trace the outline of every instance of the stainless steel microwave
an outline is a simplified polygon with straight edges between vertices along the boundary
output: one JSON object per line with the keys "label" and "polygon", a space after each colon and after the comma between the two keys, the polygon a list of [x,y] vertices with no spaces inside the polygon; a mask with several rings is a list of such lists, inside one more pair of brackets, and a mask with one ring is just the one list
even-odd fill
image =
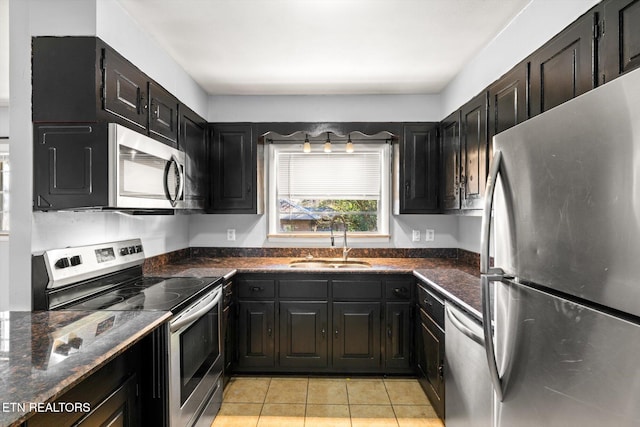
{"label": "stainless steel microwave", "polygon": [[129,211],[169,211],[185,208],[184,186],[185,182],[185,153],[121,125],[113,123],[83,125],[36,125],[34,139],[34,210],[71,210],[104,209]]}

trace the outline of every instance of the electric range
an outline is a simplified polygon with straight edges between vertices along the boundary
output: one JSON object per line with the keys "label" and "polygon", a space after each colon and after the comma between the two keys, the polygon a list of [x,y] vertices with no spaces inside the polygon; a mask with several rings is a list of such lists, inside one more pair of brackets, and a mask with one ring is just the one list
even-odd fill
{"label": "electric range", "polygon": [[[154,332],[151,358],[153,367],[151,391],[161,410],[155,412],[169,414],[153,424],[176,426],[209,426],[217,414],[222,400],[224,352],[221,327],[223,300],[222,289],[224,277],[164,277],[144,276],[142,268],[145,258],[141,239],[123,241],[48,250],[32,257],[33,310],[77,310],[116,313],[109,316],[110,326],[118,322],[118,314],[141,310],[171,311],[172,315],[166,327]],[[50,356],[59,356],[60,351],[74,350],[86,340],[76,338],[71,343],[63,343],[51,348]]]}

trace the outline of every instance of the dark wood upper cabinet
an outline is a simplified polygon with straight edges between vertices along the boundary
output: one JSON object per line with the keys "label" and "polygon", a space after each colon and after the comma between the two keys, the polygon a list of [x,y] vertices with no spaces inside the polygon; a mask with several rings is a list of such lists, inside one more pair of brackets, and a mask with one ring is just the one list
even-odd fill
{"label": "dark wood upper cabinet", "polygon": [[209,181],[207,178],[209,169],[207,156],[208,152],[207,125],[205,120],[194,112],[182,104],[179,110],[179,149],[185,152],[186,156],[185,167],[186,180],[184,189],[185,193],[185,202],[188,209],[204,209],[206,206],[206,198],[209,191]]}
{"label": "dark wood upper cabinet", "polygon": [[488,154],[487,118],[488,100],[487,92],[483,92],[462,107],[461,112],[462,125],[461,130],[461,173],[460,177],[461,187],[461,209],[481,209],[487,172]]}
{"label": "dark wood upper cabinet", "polygon": [[603,51],[601,57],[603,64],[601,76],[601,81],[606,82],[612,80],[621,75],[640,66],[640,0],[606,0],[604,4],[604,22],[602,30]]}
{"label": "dark wood upper cabinet", "polygon": [[174,147],[178,146],[178,100],[161,86],[99,38],[93,37],[33,37],[32,42],[32,78],[33,96],[32,117],[34,123],[80,123],[111,122],[123,125]]}
{"label": "dark wood upper cabinet", "polygon": [[148,79],[139,69],[114,51],[106,47],[102,47],[101,71],[102,75],[102,91],[101,96],[103,109],[115,115],[145,132],[148,122]]}
{"label": "dark wood upper cabinet", "polygon": [[439,154],[438,123],[429,123],[425,124],[405,125],[402,140],[400,146],[400,214],[415,213],[423,213],[436,212],[438,208]]}
{"label": "dark wood upper cabinet", "polygon": [[156,137],[171,146],[177,147],[178,143],[178,100],[166,90],[151,80],[148,84],[149,106],[149,134]]}
{"label": "dark wood upper cabinet", "polygon": [[528,118],[527,82],[528,74],[528,63],[522,63],[512,69],[489,87],[489,139],[491,148],[491,140],[493,136],[518,124],[524,121]]}
{"label": "dark wood upper cabinet", "polygon": [[443,210],[460,210],[460,133],[461,123],[460,110],[457,110],[442,121],[440,125],[441,145],[441,166],[440,183],[442,206]]}
{"label": "dark wood upper cabinet", "polygon": [[258,156],[258,144],[253,137],[252,126],[248,124],[219,124],[212,127],[211,157],[210,169],[211,187],[211,194],[209,211],[213,213],[258,213]]}
{"label": "dark wood upper cabinet", "polygon": [[598,12],[591,11],[583,15],[550,41],[530,56],[530,64],[531,116],[537,115],[590,90],[596,85],[597,77],[597,44],[594,40],[594,34],[598,18]]}

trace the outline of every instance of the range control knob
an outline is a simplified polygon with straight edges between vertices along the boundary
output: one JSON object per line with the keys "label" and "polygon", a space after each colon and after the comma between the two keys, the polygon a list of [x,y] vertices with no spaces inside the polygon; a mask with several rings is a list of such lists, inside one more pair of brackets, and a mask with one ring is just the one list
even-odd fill
{"label": "range control knob", "polygon": [[144,250],[143,249],[142,245],[136,245],[135,248],[136,253],[140,253]]}
{"label": "range control knob", "polygon": [[129,254],[134,254],[136,253],[136,249],[135,246],[130,246],[129,249]]}
{"label": "range control knob", "polygon": [[73,255],[70,259],[70,262],[71,266],[76,266],[82,264],[82,260],[80,256],[78,255],[74,256]]}
{"label": "range control knob", "polygon": [[63,258],[61,258],[55,262],[55,265],[56,267],[61,269],[66,268],[70,266],[70,263],[69,258],[65,257]]}
{"label": "range control knob", "polygon": [[124,247],[120,249],[120,255],[124,256],[129,254],[129,249],[128,247]]}

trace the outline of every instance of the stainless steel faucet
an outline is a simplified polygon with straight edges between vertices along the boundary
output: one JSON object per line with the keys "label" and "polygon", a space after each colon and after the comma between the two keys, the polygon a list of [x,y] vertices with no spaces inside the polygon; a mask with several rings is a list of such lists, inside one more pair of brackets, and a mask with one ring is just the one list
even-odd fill
{"label": "stainless steel faucet", "polygon": [[346,222],[343,216],[339,215],[332,217],[330,225],[331,239],[331,247],[335,246],[333,233],[334,229],[334,222],[339,219],[343,222],[343,246],[342,257],[343,261],[347,261],[348,254],[351,249],[347,247],[347,227]]}

